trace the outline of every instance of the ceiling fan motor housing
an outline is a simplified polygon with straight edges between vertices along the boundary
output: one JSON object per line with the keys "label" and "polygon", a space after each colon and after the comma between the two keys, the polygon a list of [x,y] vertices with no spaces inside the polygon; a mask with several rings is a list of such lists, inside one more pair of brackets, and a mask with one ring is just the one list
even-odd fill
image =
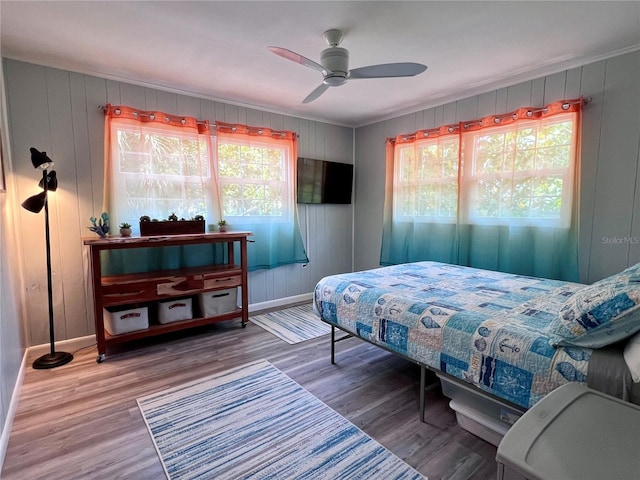
{"label": "ceiling fan motor housing", "polygon": [[330,86],[336,86],[344,84],[346,82],[348,75],[349,54],[346,49],[339,47],[330,47],[322,51],[321,56],[321,64],[329,72],[325,75],[323,83]]}

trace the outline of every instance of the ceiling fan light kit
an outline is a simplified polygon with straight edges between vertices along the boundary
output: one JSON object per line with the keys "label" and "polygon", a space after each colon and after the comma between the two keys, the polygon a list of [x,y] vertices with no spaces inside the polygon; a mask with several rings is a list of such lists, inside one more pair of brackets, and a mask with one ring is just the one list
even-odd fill
{"label": "ceiling fan light kit", "polygon": [[339,47],[331,47],[322,51],[321,56],[321,63],[327,71],[324,77],[323,83],[330,86],[338,86],[343,84],[347,81],[348,73],[349,54],[346,49]]}
{"label": "ceiling fan light kit", "polygon": [[272,46],[268,47],[270,51],[286,59],[319,71],[323,74],[323,82],[306,97],[302,103],[309,103],[319,97],[330,87],[344,85],[349,79],[364,79],[406,77],[418,75],[426,70],[427,66],[423,64],[408,62],[372,65],[349,70],[349,54],[348,50],[339,46],[344,37],[342,30],[331,29],[324,32],[323,38],[330,46],[321,52],[320,64],[314,61],[285,48]]}

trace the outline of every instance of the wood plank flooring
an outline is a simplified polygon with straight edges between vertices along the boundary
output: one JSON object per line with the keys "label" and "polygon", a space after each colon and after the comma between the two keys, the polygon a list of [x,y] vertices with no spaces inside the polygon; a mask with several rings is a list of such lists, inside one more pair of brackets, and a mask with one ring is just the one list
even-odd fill
{"label": "wood plank flooring", "polygon": [[126,479],[130,480],[165,479],[161,465],[136,403],[136,398],[257,359],[268,360],[325,403],[341,414],[430,479],[496,479],[495,447],[460,428],[439,388],[426,393],[426,423],[419,422],[418,405],[419,368],[409,362],[355,338],[337,343],[336,365],[331,365],[329,335],[294,345],[290,345],[250,322],[244,330],[237,319],[208,327],[123,346],[119,351],[111,351],[103,364],[96,363],[97,349],[92,347],[78,351],[70,364],[50,370],[27,369],[1,475],[2,480]]}

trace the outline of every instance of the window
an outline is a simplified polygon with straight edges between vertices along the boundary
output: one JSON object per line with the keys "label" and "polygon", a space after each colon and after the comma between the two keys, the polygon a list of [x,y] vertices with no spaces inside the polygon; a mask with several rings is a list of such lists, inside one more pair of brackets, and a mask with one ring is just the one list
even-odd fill
{"label": "window", "polygon": [[220,187],[222,216],[233,225],[252,232],[255,241],[249,251],[249,269],[272,268],[287,264],[308,262],[301,236],[295,202],[295,187],[297,148],[297,135],[291,131],[277,131],[266,128],[216,122],[215,146],[216,158],[216,179]]}
{"label": "window", "polygon": [[380,263],[386,265],[429,260],[526,275],[570,281],[578,281],[578,244],[577,211],[580,123],[582,98],[551,103],[542,108],[520,108],[514,112],[397,136],[386,140],[386,174],[383,230]]}
{"label": "window", "polygon": [[455,222],[457,214],[458,182],[458,150],[459,143],[458,136],[451,136],[443,140],[438,138],[418,141],[412,144],[399,146],[396,150],[397,159],[394,163],[394,190],[395,194],[394,203],[394,215],[399,221],[411,219],[417,221]]}
{"label": "window", "polygon": [[114,183],[115,217],[119,223],[124,221],[136,225],[140,216],[145,215],[159,219],[166,219],[170,213],[175,213],[181,218],[190,219],[197,215],[206,216],[210,208],[208,199],[212,198],[211,168],[206,137],[193,133],[176,133],[150,126],[133,126],[114,124],[115,143],[113,167],[115,171]]}
{"label": "window", "polygon": [[293,206],[293,186],[290,181],[292,166],[290,149],[283,145],[272,145],[255,140],[250,143],[239,140],[224,139],[217,142],[217,163],[219,184],[221,190],[222,216],[234,224],[265,222],[291,221]]}
{"label": "window", "polygon": [[574,157],[575,114],[569,113],[542,120],[525,121],[503,127],[487,128],[474,132],[462,133],[463,149],[462,162],[465,166],[461,196],[464,207],[461,212],[462,221],[468,223],[498,225],[508,223],[512,224],[568,227],[570,220],[570,207],[573,185]]}
{"label": "window", "polygon": [[[107,105],[105,133],[105,195],[103,209],[111,214],[112,224],[127,222],[137,228],[139,217],[145,215],[164,220],[173,212],[180,218],[192,218],[201,214],[209,224],[223,219],[229,222],[232,230],[252,231],[254,241],[247,249],[248,267],[250,271],[295,263],[308,263],[295,209],[295,163],[297,156],[297,136],[294,132],[216,122],[216,134],[212,137],[210,122],[153,111],[141,111],[125,106]],[[152,261],[143,262],[148,269],[164,269],[164,262],[168,261],[172,268],[205,264],[205,257],[219,255],[216,247],[205,252],[195,246],[184,246],[180,254],[168,251]],[[125,272],[137,260],[132,252],[119,252],[109,256],[110,272]]]}
{"label": "window", "polygon": [[548,118],[521,121],[502,126],[486,127],[456,135],[397,143],[394,152],[394,168],[393,213],[394,221],[496,225],[527,225],[569,227],[573,186],[576,126],[576,113],[563,113]]}

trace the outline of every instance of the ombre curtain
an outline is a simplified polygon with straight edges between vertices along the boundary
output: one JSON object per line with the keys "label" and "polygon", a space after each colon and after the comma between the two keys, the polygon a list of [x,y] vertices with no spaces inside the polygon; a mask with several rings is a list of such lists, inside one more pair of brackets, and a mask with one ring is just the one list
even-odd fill
{"label": "ombre curtain", "polygon": [[296,132],[275,130],[216,122],[215,143],[217,176],[220,189],[222,214],[232,228],[253,231],[252,242],[248,244],[248,266],[250,271],[297,263],[308,263],[300,229],[296,200],[297,142]]}
{"label": "ombre curtain", "polygon": [[446,263],[457,263],[457,203],[459,146],[458,125],[440,127],[436,129],[418,131],[410,135],[401,135],[386,141],[386,176],[381,265],[392,265],[428,259]]}
{"label": "ombre curtain", "polygon": [[[119,223],[126,222],[131,224],[135,233],[139,233],[139,218],[144,215],[162,220],[174,213],[180,218],[191,219],[197,215],[201,215],[211,222],[220,217],[218,191],[213,170],[210,124],[191,117],[180,117],[156,111],[143,111],[124,106],[107,105],[105,112],[105,157],[103,210],[109,213],[111,220],[111,234],[117,234]],[[225,260],[225,250],[221,244],[127,249],[102,252],[102,269],[105,274],[132,273],[200,266],[221,262]]]}
{"label": "ombre curtain", "polygon": [[[416,217],[394,215],[393,203],[398,173],[397,167],[398,153],[409,142],[419,145],[421,132],[406,136],[400,136],[387,144],[387,181],[385,199],[385,216],[381,263],[388,264],[430,260],[504,272],[570,281],[579,281],[578,262],[578,224],[580,163],[581,99],[554,102],[542,108],[522,108],[508,114],[491,116],[459,124],[458,205],[454,223],[448,217],[432,222]],[[553,144],[559,131],[568,139],[566,143]]]}
{"label": "ombre curtain", "polygon": [[[458,264],[512,273],[569,281],[579,281],[578,258],[579,217],[580,143],[582,99],[554,102],[542,108],[523,108],[505,115],[495,115],[461,125],[462,157],[463,177],[467,179],[462,188],[461,196],[467,207],[460,210],[467,215],[460,218]],[[470,173],[473,150],[481,148],[478,144],[487,139],[505,138],[504,144],[497,155],[502,156],[501,189],[491,193],[497,196],[505,196],[505,190],[511,194],[512,215],[494,219],[492,225],[475,212],[473,207],[478,201],[478,171]],[[543,196],[517,199],[518,186],[526,185],[526,180],[518,179],[517,164],[534,162],[542,173],[531,182],[561,182],[557,166],[568,167],[562,178],[562,187],[565,191],[562,201],[562,210],[558,218],[551,221],[545,218],[550,200]],[[529,218],[526,225],[517,215],[517,204],[528,201],[531,212],[535,209],[539,212],[536,219]],[[570,124],[571,132],[565,131],[569,144],[551,146],[558,129],[568,129]],[[553,193],[554,187],[550,185],[546,190]],[[508,135],[514,140],[508,144]]]}

